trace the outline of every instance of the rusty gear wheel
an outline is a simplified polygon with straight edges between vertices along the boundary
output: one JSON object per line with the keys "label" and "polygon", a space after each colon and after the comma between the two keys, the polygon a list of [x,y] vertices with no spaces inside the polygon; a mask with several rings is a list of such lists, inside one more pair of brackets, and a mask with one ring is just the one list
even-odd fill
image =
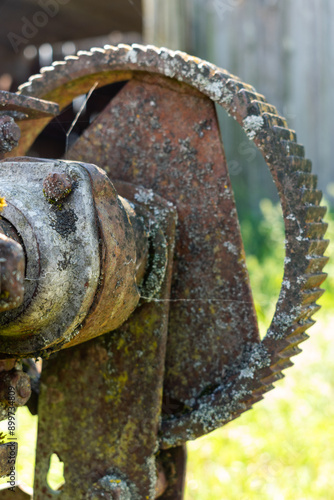
{"label": "rusty gear wheel", "polygon": [[[260,399],[265,392],[271,389],[274,382],[282,377],[282,370],[292,365],[290,358],[300,352],[298,345],[307,338],[306,331],[313,323],[312,317],[319,308],[315,302],[324,292],[319,288],[326,276],[322,271],[327,259],[323,255],[329,243],[323,238],[328,225],[321,220],[327,210],[320,205],[322,194],[316,187],[316,178],[311,172],[311,162],[305,158],[303,146],[297,143],[295,132],[289,129],[286,120],[254,89],[226,71],[204,61],[181,52],[153,47],[119,45],[92,49],[88,52],[80,52],[41,70],[41,74],[31,77],[29,82],[20,87],[21,94],[57,102],[62,110],[76,96],[89,91],[97,81],[99,87],[118,81],[129,81],[137,75],[150,74],[159,75],[189,86],[223,107],[240,125],[249,137],[261,151],[276,185],[282,207],[286,234],[284,276],[275,313],[267,333],[261,342],[248,342],[245,337],[243,351],[210,391],[203,391],[181,412],[164,416],[160,432],[162,448],[174,447],[211,431],[235,418]],[[22,123],[22,137],[19,154],[25,154],[35,139],[49,120],[40,120],[33,130],[30,123]]]}

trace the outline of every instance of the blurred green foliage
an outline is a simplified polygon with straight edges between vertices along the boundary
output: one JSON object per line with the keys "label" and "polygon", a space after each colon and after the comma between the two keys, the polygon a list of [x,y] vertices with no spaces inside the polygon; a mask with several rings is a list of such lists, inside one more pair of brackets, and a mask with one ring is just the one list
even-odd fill
{"label": "blurred green foliage", "polygon": [[260,203],[260,209],[261,217],[254,217],[252,211],[242,223],[241,228],[246,254],[247,262],[255,306],[261,329],[263,330],[264,323],[267,327],[273,315],[278,297],[283,276],[284,262],[284,258],[285,254],[284,249],[284,226],[281,208],[279,204],[275,205],[268,199],[263,199]]}

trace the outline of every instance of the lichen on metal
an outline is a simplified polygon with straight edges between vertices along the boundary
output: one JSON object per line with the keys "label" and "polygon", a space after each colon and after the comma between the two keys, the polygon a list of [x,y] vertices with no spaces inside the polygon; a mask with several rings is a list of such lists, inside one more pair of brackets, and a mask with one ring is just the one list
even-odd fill
{"label": "lichen on metal", "polygon": [[[83,205],[71,205],[81,189],[72,180],[75,169],[86,165],[80,172],[90,190],[85,199],[95,200],[90,213],[93,237],[94,258],[87,252],[91,267],[101,259],[103,271],[89,287],[91,306],[82,321],[73,320],[57,348],[75,346],[62,351],[45,363],[40,404],[40,424],[35,499],[51,498],[45,482],[50,453],[56,451],[68,465],[65,488],[59,492],[60,498],[99,498],[106,494],[135,499],[183,499],[184,443],[229,422],[260,400],[291,363],[290,358],[299,352],[298,344],[306,339],[325,276],[322,270],[327,260],[323,255],[329,242],[323,239],[327,225],[321,220],[325,213],[310,162],[284,118],[254,89],[226,71],[182,52],[137,45],[88,50],[47,68],[20,88],[17,99],[32,99],[37,109],[40,98],[65,108],[76,96],[118,81],[125,85],[66,153],[67,162],[8,161],[12,168],[28,169],[38,178],[39,190],[25,204],[33,215],[37,210],[39,217],[21,218],[20,193],[15,199],[17,209],[12,208],[16,170],[11,176],[11,189],[0,180],[0,193],[9,202],[3,214],[30,243],[32,253],[38,250],[29,228],[44,218],[39,215],[47,207],[49,230],[58,234],[59,241],[68,237],[80,221]],[[276,310],[266,336],[260,341],[238,220],[214,103],[220,104],[240,125],[261,151],[278,190],[284,217],[285,239],[284,275]],[[21,139],[13,154],[24,155],[51,118],[42,118],[31,129],[30,119],[20,121]],[[118,291],[129,268],[132,279],[124,296]],[[120,240],[110,229],[116,220],[124,235]],[[6,338],[6,355],[19,352]],[[27,260],[27,277],[31,277],[29,267],[35,258],[31,253]],[[73,278],[73,287],[80,287],[81,272]],[[110,219],[110,203],[120,211]],[[33,294],[32,284],[27,283],[26,293]],[[106,177],[115,182],[117,193]],[[17,309],[19,322],[24,310]],[[40,253],[45,260],[46,246]],[[66,255],[79,250],[75,246]]]}

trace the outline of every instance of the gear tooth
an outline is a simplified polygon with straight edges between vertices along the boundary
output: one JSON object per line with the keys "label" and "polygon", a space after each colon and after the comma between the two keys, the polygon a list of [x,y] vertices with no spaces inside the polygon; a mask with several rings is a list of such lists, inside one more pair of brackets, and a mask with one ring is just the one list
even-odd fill
{"label": "gear tooth", "polygon": [[298,347],[301,343],[309,338],[309,336],[305,334],[297,335],[290,339],[290,344],[279,352],[277,360],[271,365],[271,369],[275,372],[280,371],[291,366],[291,365],[286,364],[290,362],[289,358],[294,356],[303,351]]}
{"label": "gear tooth", "polygon": [[53,63],[52,61],[52,66],[56,67],[57,66],[67,65],[66,64],[66,62],[64,61],[54,61]]}
{"label": "gear tooth", "polygon": [[[250,106],[254,105],[254,113],[250,111],[249,115],[250,114],[256,114],[256,110],[260,115],[261,113],[261,108],[258,106],[263,105],[265,110],[271,109],[271,111],[275,110],[276,113],[276,108],[268,103],[263,95],[258,93],[247,90],[243,88],[243,89],[239,90],[238,94],[241,99],[248,105]],[[233,79],[237,81],[238,79],[233,77]],[[231,74],[230,77],[231,79]]]}
{"label": "gear tooth", "polygon": [[28,90],[28,89],[31,85],[29,81],[27,82],[22,84],[18,86],[18,91],[20,92],[22,90]]}
{"label": "gear tooth", "polygon": [[306,275],[305,278],[305,282],[303,286],[303,290],[320,287],[327,277],[327,273],[317,273],[319,274],[314,274]]}
{"label": "gear tooth", "polygon": [[146,46],[148,50],[157,54],[158,55],[160,55],[162,50],[163,50],[163,49],[151,44]]}
{"label": "gear tooth", "polygon": [[55,70],[55,67],[53,66],[45,66],[47,67],[42,67],[40,70],[40,72],[41,74],[53,71]]}
{"label": "gear tooth", "polygon": [[274,385],[266,386],[262,385],[260,389],[254,390],[253,395],[253,399],[249,401],[250,406],[249,410],[251,408],[253,404],[259,401],[264,400],[264,395],[268,392],[275,388]]}
{"label": "gear tooth", "polygon": [[226,87],[235,94],[237,94],[242,90],[253,92],[255,93],[256,92],[254,88],[252,86],[245,84],[242,82],[236,79],[230,78],[226,81]]}
{"label": "gear tooth", "polygon": [[105,44],[104,47],[105,50],[108,51],[116,51],[118,50],[117,46],[112,45],[108,44]]}
{"label": "gear tooth", "polygon": [[119,50],[123,50],[130,51],[131,49],[131,45],[120,43],[122,44],[118,44],[118,46],[117,46]]}
{"label": "gear tooth", "polygon": [[296,186],[303,189],[307,189],[316,190],[317,186],[317,176],[313,174],[305,172],[301,172],[297,171],[292,174],[292,179],[296,182]]}
{"label": "gear tooth", "polygon": [[306,237],[309,239],[321,239],[325,234],[328,228],[328,223],[322,222],[315,222],[311,223],[307,223],[306,226]]}
{"label": "gear tooth", "polygon": [[91,56],[92,54],[92,52],[85,50],[80,50],[77,52],[77,56],[79,57],[84,56]]}
{"label": "gear tooth", "polygon": [[[247,408],[244,410],[243,411],[249,411],[252,407],[255,404],[264,399],[263,394],[263,392],[259,393],[254,392],[251,397],[247,400],[245,400],[245,403]],[[235,418],[239,417],[242,414],[242,410],[241,412],[238,412],[235,414]]]}
{"label": "gear tooth", "polygon": [[314,320],[309,319],[302,322],[294,324],[289,333],[287,337],[287,338],[291,343],[291,338],[293,342],[294,337],[306,336],[308,339],[308,335],[304,332],[315,324]]}
{"label": "gear tooth", "polygon": [[[284,374],[280,372],[276,372],[278,373],[274,373],[268,377],[263,379],[261,379],[262,383],[266,386],[270,386],[276,382],[284,378]],[[294,364],[290,361],[285,363],[284,364],[281,368],[282,370],[290,367]]]}
{"label": "gear tooth", "polygon": [[266,112],[261,114],[265,124],[265,128],[272,128],[275,126],[283,128],[286,128],[288,125],[286,119],[278,115]]}
{"label": "gear tooth", "polygon": [[254,87],[241,81],[240,79],[236,78],[230,78],[227,83],[233,84],[234,87],[237,91],[238,92],[242,90],[245,90],[251,92],[256,93],[256,91]]}
{"label": "gear tooth", "polygon": [[327,211],[327,207],[323,206],[313,205],[311,205],[306,207],[306,222],[321,222]]}
{"label": "gear tooth", "polygon": [[99,47],[92,47],[91,49],[90,47],[90,52],[93,53],[98,53],[105,54],[105,50],[103,48]]}
{"label": "gear tooth", "polygon": [[314,190],[304,189],[303,192],[302,196],[302,200],[305,204],[309,203],[310,204],[319,205],[322,199],[322,192],[319,190]]}
{"label": "gear tooth", "polygon": [[32,82],[38,80],[42,78],[42,74],[37,74],[30,76],[28,80],[30,82]]}
{"label": "gear tooth", "polygon": [[[183,51],[179,50],[175,50],[174,53],[175,56],[180,56],[183,60],[187,54]],[[203,64],[207,65],[207,62],[205,61],[203,61]]]}
{"label": "gear tooth", "polygon": [[303,306],[302,310],[298,318],[297,317],[297,321],[304,321],[311,318],[313,315],[321,309],[321,306],[313,303],[312,304],[308,304]]}
{"label": "gear tooth", "polygon": [[329,244],[329,240],[320,240],[314,239],[316,240],[309,240],[309,245],[308,254],[310,255],[323,256],[323,255],[327,249]]}
{"label": "gear tooth", "polygon": [[[303,350],[296,346],[292,346],[280,352],[280,357],[284,359],[285,358],[289,359],[290,358],[295,356],[302,352],[302,351]],[[276,364],[280,363],[284,364],[284,361],[280,361]],[[275,364],[274,366],[276,366]]]}
{"label": "gear tooth", "polygon": [[249,104],[247,111],[249,115],[261,115],[265,113],[273,115],[273,116],[278,114],[276,107],[272,105],[265,101],[254,100],[250,100],[250,96],[256,95],[249,92],[243,89],[238,92],[238,96],[243,98],[246,103]]}
{"label": "gear tooth", "polygon": [[[163,46],[161,47],[160,48],[160,54],[164,54],[169,56],[172,57],[174,53],[173,51]],[[154,47],[156,46],[152,46],[152,50]]]}
{"label": "gear tooth", "polygon": [[311,160],[305,158],[294,156],[288,156],[287,159],[289,166],[291,171],[300,171],[310,173],[312,169],[312,164]]}
{"label": "gear tooth", "polygon": [[283,147],[284,153],[285,155],[290,156],[295,156],[299,157],[304,158],[305,154],[305,149],[303,145],[290,141],[282,140],[281,143]]}
{"label": "gear tooth", "polygon": [[321,272],[329,260],[329,257],[317,256],[312,255],[314,256],[307,256],[306,258],[308,261],[308,265],[306,271],[307,274],[317,273]]}
{"label": "gear tooth", "polygon": [[[289,340],[290,346],[282,350],[280,354],[285,352],[292,348],[293,347],[297,347],[308,339],[309,339],[309,334],[308,336],[306,333],[302,333],[298,335],[293,335],[286,338]],[[276,371],[276,366],[281,370],[282,370],[288,367],[281,368],[282,363],[283,362],[279,359],[276,364],[273,364],[271,368],[275,371]]]}
{"label": "gear tooth", "polygon": [[308,339],[309,339],[309,335],[305,333],[302,333],[298,334],[293,334],[288,336],[287,339],[288,339],[291,346],[294,345],[298,345],[301,343],[302,343]]}
{"label": "gear tooth", "polygon": [[260,389],[262,394],[267,393],[273,390],[274,388],[275,390],[275,386],[272,384],[270,384]]}
{"label": "gear tooth", "polygon": [[147,51],[147,46],[140,44],[136,43],[132,43],[134,44],[131,44],[132,49],[133,49],[146,53]]}
{"label": "gear tooth", "polygon": [[281,126],[277,125],[273,125],[273,130],[274,132],[280,139],[290,141],[295,141],[297,140],[297,136],[295,131],[286,127]]}
{"label": "gear tooth", "polygon": [[[224,72],[224,70],[218,69],[217,71],[217,67],[213,64],[207,61],[206,63],[209,68],[214,72],[216,73],[220,73]],[[189,57],[188,55],[187,57]]]}

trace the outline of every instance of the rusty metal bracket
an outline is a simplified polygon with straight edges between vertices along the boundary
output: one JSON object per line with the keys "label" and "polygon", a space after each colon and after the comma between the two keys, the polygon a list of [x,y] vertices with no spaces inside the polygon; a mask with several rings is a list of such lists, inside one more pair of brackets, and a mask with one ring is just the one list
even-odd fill
{"label": "rusty metal bracket", "polygon": [[130,200],[142,204],[154,215],[165,234],[168,251],[168,268],[160,292],[154,301],[144,301],[127,322],[113,333],[80,345],[72,349],[66,349],[44,363],[39,408],[38,447],[34,498],[45,500],[54,496],[46,482],[51,453],[56,453],[66,465],[65,484],[60,492],[63,498],[85,498],[89,499],[108,498],[155,498],[155,492],[162,487],[164,474],[158,477],[156,472],[155,457],[159,450],[157,436],[160,418],[168,319],[170,288],[172,270],[175,224],[176,220],[174,207],[149,191],[129,185],[117,183],[117,191]]}
{"label": "rusty metal bracket", "polygon": [[27,120],[38,119],[56,116],[59,112],[59,108],[57,103],[22,95],[18,93],[13,93],[6,91],[0,90],[0,116],[11,116],[19,121],[22,120]]}
{"label": "rusty metal bracket", "polygon": [[[67,343],[45,345],[44,354],[68,346],[44,363],[40,397],[35,498],[43,500],[57,494],[63,499],[81,498],[182,499],[185,461],[184,443],[231,421],[258,401],[291,363],[290,358],[299,352],[298,344],[307,338],[306,331],[313,323],[312,316],[318,309],[316,302],[323,292],[320,287],[326,276],[322,271],[327,259],[323,255],[328,244],[323,238],[327,225],[321,220],[325,213],[310,162],[286,121],[255,89],[224,70],[187,54],[153,47],[119,45],[82,52],[50,67],[21,87],[20,95],[55,102],[62,111],[75,97],[112,83],[123,82],[122,88],[67,152],[65,164],[97,164],[114,183],[116,190],[100,175],[101,183],[95,181],[96,167],[85,167],[90,178],[99,231],[100,258],[104,264],[93,307]],[[260,340],[234,199],[214,104],[219,103],[240,125],[262,153],[278,190],[283,212],[286,236],[284,277],[274,317],[264,339]],[[117,302],[119,281],[115,280],[114,255],[110,250],[101,253],[101,243],[114,236],[110,218],[101,223],[110,199],[122,204],[126,217],[117,224],[126,232],[128,221],[132,237],[120,248],[120,255],[133,267],[132,276],[136,276],[136,299]],[[22,138],[12,154],[24,156],[50,119],[20,122]],[[51,492],[46,483],[50,456],[54,451],[65,463],[65,485],[57,492]],[[61,197],[68,179],[49,177],[44,187],[48,199],[66,204]],[[113,310],[118,311],[119,321],[108,323]],[[111,283],[109,292],[104,295],[104,283]],[[15,347],[8,347],[6,353],[9,357]],[[81,343],[102,333],[106,335]]]}

